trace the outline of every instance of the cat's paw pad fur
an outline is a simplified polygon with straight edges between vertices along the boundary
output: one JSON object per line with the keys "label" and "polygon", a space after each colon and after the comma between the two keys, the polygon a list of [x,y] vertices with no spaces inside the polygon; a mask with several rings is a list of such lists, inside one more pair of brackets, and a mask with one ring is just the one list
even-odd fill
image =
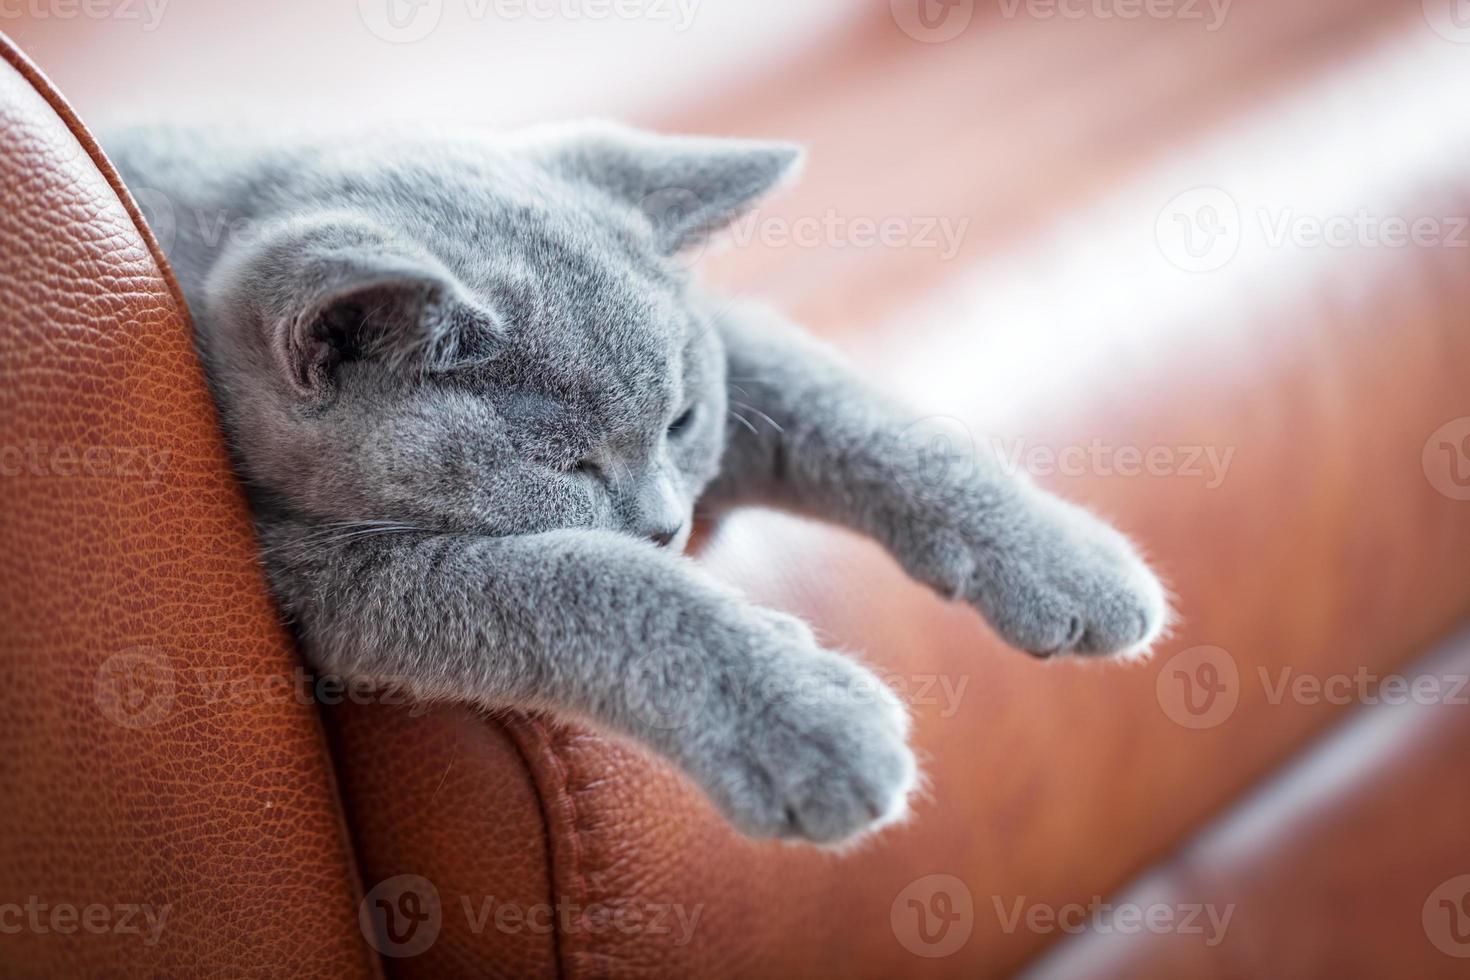
{"label": "cat's paw pad fur", "polygon": [[1067,653],[1137,659],[1146,657],[1167,626],[1170,614],[1164,588],[1124,535],[1082,509],[1055,498],[1044,498],[1040,510],[1042,519],[1030,532],[1029,561],[1022,561],[1000,589],[982,571],[976,578],[977,591],[998,595],[998,602],[992,601],[994,621],[1024,649],[1041,657]]}
{"label": "cat's paw pad fur", "polygon": [[742,701],[735,736],[712,774],[712,794],[735,825],[751,836],[799,840],[830,845],[844,843],[903,818],[918,775],[916,760],[906,741],[909,725],[906,709],[894,693],[875,675],[847,658],[819,648],[804,623],[781,615],[771,631],[791,645],[774,663],[772,675]]}
{"label": "cat's paw pad fur", "polygon": [[1125,536],[1084,509],[1038,491],[1002,522],[990,522],[982,532],[945,538],[942,546],[931,551],[930,571],[941,590],[972,603],[1009,644],[1040,657],[1069,654],[1137,659],[1145,657],[1168,626],[1170,615],[1165,589]]}

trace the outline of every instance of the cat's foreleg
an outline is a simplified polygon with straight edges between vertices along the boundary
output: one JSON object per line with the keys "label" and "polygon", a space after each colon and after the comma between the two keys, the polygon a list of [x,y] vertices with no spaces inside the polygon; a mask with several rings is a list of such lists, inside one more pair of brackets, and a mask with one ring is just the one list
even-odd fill
{"label": "cat's foreleg", "polygon": [[714,316],[727,350],[730,415],[722,474],[708,492],[703,506],[714,508],[750,503],[780,506],[848,525],[881,541],[911,575],[945,595],[972,603],[1010,644],[1041,656],[1059,652],[1136,654],[1144,652],[1164,628],[1168,615],[1164,590],[1124,536],[1089,513],[1035,487],[964,433],[928,424],[871,392],[827,350],[765,309],[730,304]]}
{"label": "cat's foreleg", "polygon": [[901,816],[917,770],[906,740],[907,717],[898,700],[872,673],[845,657],[821,648],[800,620],[755,606],[701,573],[691,561],[626,535],[571,529],[518,537],[365,533],[336,542],[298,526],[265,527],[267,559],[275,586],[319,668],[396,683],[418,695],[545,710],[635,738],[670,759],[692,777],[736,826],[751,835],[838,842]]}

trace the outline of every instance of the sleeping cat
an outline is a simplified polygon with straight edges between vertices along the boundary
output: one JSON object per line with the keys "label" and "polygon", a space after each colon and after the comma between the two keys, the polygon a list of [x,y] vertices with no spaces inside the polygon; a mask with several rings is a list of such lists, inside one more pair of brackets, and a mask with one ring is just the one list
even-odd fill
{"label": "sleeping cat", "polygon": [[1006,474],[996,460],[924,470],[927,447],[907,434],[912,417],[871,392],[829,353],[766,310],[706,294],[685,272],[680,258],[790,176],[801,154],[784,143],[654,136],[605,123],[498,134],[433,132],[270,146],[185,130],[128,130],[105,142],[128,184],[146,202],[165,201],[172,222],[164,241],[196,321],[198,345],[256,516],[270,585],[318,669],[401,685],[417,696],[543,710],[633,737],[688,773],[735,826],[749,835],[838,843],[901,817],[917,775],[903,706],[868,669],[821,646],[801,620],[752,604],[681,556],[695,512],[767,504],[842,523],[877,538],[915,579],[977,608],[1006,642],[1035,654],[1131,655],[1147,649],[1166,620],[1163,590],[1123,537],[1085,512]]}

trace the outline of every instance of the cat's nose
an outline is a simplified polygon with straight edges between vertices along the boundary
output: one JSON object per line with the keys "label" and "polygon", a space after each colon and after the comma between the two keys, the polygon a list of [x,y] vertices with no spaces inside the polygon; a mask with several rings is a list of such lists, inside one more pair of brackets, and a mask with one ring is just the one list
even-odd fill
{"label": "cat's nose", "polygon": [[649,534],[650,540],[660,547],[666,547],[676,538],[682,529],[682,525],[671,528],[657,530]]}

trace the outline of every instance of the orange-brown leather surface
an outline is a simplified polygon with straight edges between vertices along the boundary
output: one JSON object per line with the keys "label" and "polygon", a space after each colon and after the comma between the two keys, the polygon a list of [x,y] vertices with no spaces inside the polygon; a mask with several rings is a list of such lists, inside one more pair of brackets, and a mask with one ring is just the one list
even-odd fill
{"label": "orange-brown leather surface", "polygon": [[[551,833],[560,833],[561,822],[553,812],[543,812],[542,790],[550,807],[558,797],[554,787],[539,787],[528,768],[521,745],[505,726],[458,709],[374,705],[347,701],[328,710],[339,755],[346,763],[340,786],[355,836],[372,843],[362,852],[362,875],[369,886],[411,875],[426,877],[429,885],[409,885],[423,899],[431,887],[437,899],[439,933],[425,949],[400,959],[394,956],[393,973],[410,975],[530,978],[560,976],[554,915],[557,896],[552,883]],[[532,721],[517,719],[513,729],[532,728]],[[546,752],[533,744],[526,749],[541,758]],[[400,935],[416,937],[400,922]],[[400,947],[385,944],[391,957]]]}
{"label": "orange-brown leather surface", "polygon": [[5,686],[0,735],[0,975],[19,976],[371,975],[378,968],[357,927],[354,871],[317,712],[271,682],[293,676],[294,652],[265,593],[243,498],[228,465],[176,291],[113,174],[67,107],[7,40],[0,36],[0,465],[0,672]]}
{"label": "orange-brown leather surface", "polygon": [[1470,856],[1465,817],[1470,810],[1470,780],[1464,775],[1470,728],[1466,681],[1470,674],[1470,636],[1462,634],[1431,657],[1401,674],[1396,687],[1375,686],[1375,700],[1152,872],[1112,901],[1179,909],[1211,903],[1224,930],[1092,933],[1064,943],[1029,976],[1051,980],[1167,977],[1230,980],[1258,977],[1462,978],[1470,972]]}
{"label": "orange-brown leather surface", "polygon": [[[912,586],[876,548],[843,533],[764,516],[738,518],[714,534],[701,558],[763,602],[800,612],[906,688],[929,784],[912,821],[844,857],[746,841],[732,834],[686,782],[630,745],[542,719],[349,703],[328,712],[345,804],[368,884],[412,873],[437,889],[442,931],[425,953],[388,964],[399,975],[738,976],[1005,976],[1065,936],[1002,926],[995,903],[1061,904],[1114,894],[1161,859],[1171,901],[1239,897],[1228,943],[1218,951],[1149,936],[1118,958],[1127,976],[1249,975],[1282,951],[1282,975],[1314,975],[1317,962],[1364,975],[1401,955],[1433,976],[1457,965],[1425,945],[1418,892],[1456,872],[1449,822],[1465,802],[1441,785],[1467,745],[1462,723],[1439,720],[1357,767],[1339,816],[1278,806],[1282,833],[1252,822],[1260,846],[1227,851],[1198,829],[1353,714],[1346,705],[1272,699],[1254,676],[1287,665],[1306,675],[1401,669],[1470,611],[1470,505],[1434,490],[1420,463],[1427,437],[1443,422],[1470,414],[1470,277],[1460,251],[1403,250],[1335,256],[1331,274],[1284,251],[1274,301],[1248,310],[1186,309],[1142,346],[1124,328],[1092,340],[1093,371],[1000,430],[1044,444],[1233,447],[1229,476],[1217,488],[1177,477],[1076,476],[1052,485],[1110,515],[1145,544],[1178,594],[1182,625],[1148,668],[1034,663],[1000,647],[976,617]],[[1210,34],[1164,20],[1011,21],[976,4],[977,27],[952,44],[921,45],[876,22],[770,77],[662,122],[670,128],[803,138],[814,151],[802,188],[772,206],[772,216],[968,215],[974,221],[955,261],[940,264],[925,250],[744,248],[714,260],[722,285],[771,293],[882,379],[917,392],[975,349],[975,334],[1005,346],[1007,324],[956,322],[936,333],[926,299],[1050,220],[1098,199],[1155,159],[1317,80],[1418,19],[1418,5],[1374,0],[1236,0],[1228,30]],[[312,735],[294,753],[265,761],[242,757],[236,786],[224,775],[176,786],[59,776],[57,799],[23,801],[58,835],[97,820],[125,836],[136,829],[77,787],[131,801],[146,794],[148,821],[188,817],[244,835],[187,794],[247,793],[284,771],[299,791],[328,772]],[[270,843],[235,836],[254,877],[207,866],[181,847],[148,863],[124,844],[56,859],[31,880],[83,880],[94,865],[122,891],[186,879],[214,912],[231,899],[211,882],[266,878]],[[1226,650],[1245,683],[1231,715],[1212,728],[1182,728],[1162,707],[1172,655],[1205,643]],[[951,956],[925,958],[905,894],[928,874],[960,878],[974,903],[969,938]],[[350,904],[297,894],[258,910],[239,903],[212,918],[252,937],[263,915],[273,936],[332,936]],[[78,763],[129,773],[153,742],[109,728],[109,743]],[[295,716],[283,711],[267,718],[191,714],[189,730],[277,731]],[[162,501],[125,501],[107,519],[169,527]],[[978,433],[992,422],[979,394],[944,405]],[[42,581],[33,562],[7,554],[48,595],[72,601],[74,576]],[[328,864],[304,876],[331,893],[341,843],[321,837]],[[1406,213],[1442,190],[1410,177],[1396,203]],[[125,611],[178,600],[176,591],[127,589]],[[201,963],[256,964],[229,936]],[[64,543],[90,562],[104,552],[85,526]],[[1280,163],[1281,145],[1251,142],[1246,130],[1241,155]],[[50,701],[56,714],[77,711],[74,684]],[[245,549],[243,522],[209,527]],[[66,664],[87,663],[87,684],[104,656],[73,652]],[[135,574],[156,576],[177,563],[149,558]],[[1122,283],[1146,307],[1152,280]],[[1426,206],[1465,214],[1470,195]]]}
{"label": "orange-brown leather surface", "polygon": [[[1434,489],[1420,463],[1426,441],[1441,423],[1470,413],[1470,283],[1460,251],[1346,252],[1327,268],[1283,252],[1271,302],[1244,310],[1184,308],[1143,347],[1125,330],[1088,339],[1095,371],[1007,431],[1044,445],[1233,448],[1228,478],[1215,488],[1178,476],[1127,478],[1095,472],[1049,482],[1116,519],[1152,552],[1177,594],[1182,625],[1149,667],[1131,670],[1076,663],[1037,663],[1002,648],[970,611],[945,605],[909,582],[878,549],[845,533],[763,515],[737,518],[715,534],[701,559],[760,600],[807,615],[834,644],[853,649],[908,690],[929,785],[910,823],[845,856],[741,840],[685,781],[629,744],[534,720],[495,722],[449,707],[391,731],[427,771],[453,773],[406,821],[361,837],[369,877],[410,870],[470,896],[537,895],[541,878],[464,881],[467,857],[531,814],[530,799],[466,822],[480,795],[517,780],[496,769],[508,735],[529,763],[548,828],[552,894],[587,913],[564,921],[555,936],[558,968],[569,976],[1006,976],[1061,936],[1005,927],[996,909],[1020,901],[1053,906],[1114,892],[1348,712],[1336,703],[1272,699],[1255,677],[1284,664],[1314,676],[1364,668],[1382,673],[1408,662],[1470,612],[1463,556],[1470,548],[1470,506]],[[1118,61],[1104,43],[1069,89],[1048,75],[1036,104],[1023,95],[1024,58],[1011,58],[1010,86],[976,87],[994,72],[983,33],[898,69],[866,72],[901,41],[863,37],[794,73],[811,83],[780,99],[734,98],[697,128],[817,136],[805,187],[774,209],[800,215],[834,185],[846,214],[972,213],[1005,218],[1009,192],[954,163],[974,159],[1016,182],[1033,216],[1055,201],[1083,203],[1101,188],[1070,176],[1095,157],[1111,181],[1141,165],[1124,147],[1160,148],[1312,80],[1312,72],[1356,58],[1398,22],[1391,4],[1239,5],[1260,30],[1185,43],[1167,62],[1198,60],[1199,75],[1174,68],[1187,92],[1152,90],[1167,27],[1136,22]],[[1004,348],[1004,324],[952,323],[949,335],[905,326],[927,289],[964,274],[965,263],[920,272],[921,258],[829,249],[807,255],[753,248],[721,261],[721,280],[749,289],[766,277],[818,332],[841,339],[878,378],[896,363],[919,375],[886,380],[923,391],[923,371],[950,372],[963,334],[986,330]],[[1204,644],[1226,649],[1244,682],[1228,720],[1201,730],[1178,725],[1163,708],[1160,679],[1174,654]],[[972,934],[955,954],[928,959],[903,942],[906,889],[929,874],[963,880],[973,902]],[[482,966],[524,934],[474,927],[446,904],[442,935],[459,959],[478,947]],[[1043,110],[1091,89],[1126,140],[1076,114],[1068,130]],[[604,909],[624,906],[645,920],[673,909],[696,921],[693,930],[607,927]],[[1013,100],[1002,140],[961,111],[974,99]],[[1445,204],[1408,174],[1399,206],[1468,207],[1470,192]],[[352,777],[379,792],[354,798],[351,812],[389,805],[390,780]],[[431,951],[395,969],[429,977],[446,964]],[[853,124],[867,112],[898,120],[903,135]],[[352,729],[376,726],[371,706],[336,713]],[[955,407],[971,431],[987,432],[986,410]],[[376,745],[344,766],[371,769],[384,750]],[[518,857],[474,857],[498,872]],[[982,226],[966,248],[993,252]],[[1145,310],[1150,281],[1129,284]],[[942,684],[964,693],[950,708]],[[1264,141],[1241,156],[1276,152]],[[893,334],[872,330],[882,312]]]}

